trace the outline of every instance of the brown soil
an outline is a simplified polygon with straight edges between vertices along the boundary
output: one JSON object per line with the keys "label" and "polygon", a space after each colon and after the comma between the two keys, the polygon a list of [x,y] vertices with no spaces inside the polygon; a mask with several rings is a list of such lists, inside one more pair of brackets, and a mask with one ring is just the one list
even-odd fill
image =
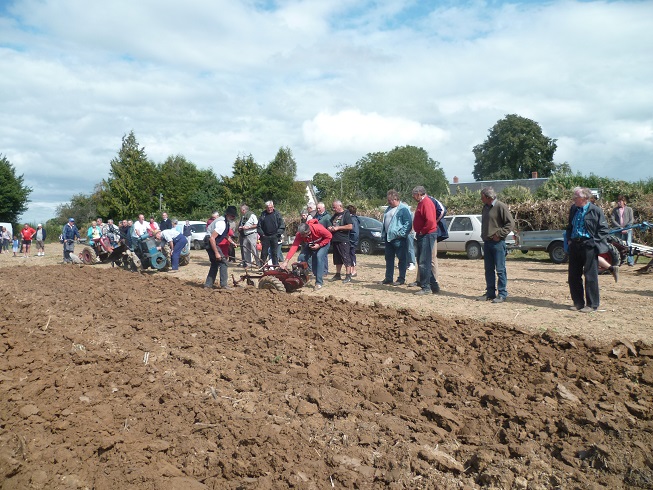
{"label": "brown soil", "polygon": [[232,291],[206,290],[201,287],[208,268],[205,252],[193,252],[192,263],[177,273],[131,273],[105,266],[63,266],[58,255],[23,259],[0,254],[0,489],[81,489],[368,488],[651,488],[653,484],[653,332],[651,316],[653,278],[623,270],[617,288],[610,276],[601,276],[603,311],[588,315],[570,311],[564,266],[531,260],[508,260],[510,301],[497,305],[473,301],[483,290],[482,262],[448,257],[439,262],[443,294],[424,299],[411,295],[411,288],[378,286],[383,274],[383,257],[361,257],[355,284],[328,283],[319,293],[307,289],[291,294],[245,288]]}

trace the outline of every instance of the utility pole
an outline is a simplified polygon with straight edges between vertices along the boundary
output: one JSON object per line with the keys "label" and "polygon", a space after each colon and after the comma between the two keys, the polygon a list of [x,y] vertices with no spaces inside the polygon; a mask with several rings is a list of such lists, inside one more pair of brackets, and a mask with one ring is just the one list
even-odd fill
{"label": "utility pole", "polygon": [[163,211],[162,210],[162,201],[163,195],[161,192],[159,195],[159,212]]}

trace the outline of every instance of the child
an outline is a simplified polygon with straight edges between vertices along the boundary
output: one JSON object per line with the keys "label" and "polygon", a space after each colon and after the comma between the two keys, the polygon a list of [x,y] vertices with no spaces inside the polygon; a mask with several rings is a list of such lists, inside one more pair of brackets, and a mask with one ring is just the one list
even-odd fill
{"label": "child", "polygon": [[19,250],[19,240],[18,240],[16,235],[14,235],[13,238],[13,243],[12,248],[13,252],[13,256],[16,257]]}

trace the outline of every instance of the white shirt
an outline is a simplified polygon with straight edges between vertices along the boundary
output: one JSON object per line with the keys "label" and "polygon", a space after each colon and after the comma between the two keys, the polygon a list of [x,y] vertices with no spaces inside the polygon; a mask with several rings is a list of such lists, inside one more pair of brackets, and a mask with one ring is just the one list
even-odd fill
{"label": "white shirt", "polygon": [[133,225],[134,233],[133,231],[134,236],[139,237],[142,235],[147,233],[148,223],[145,222],[141,223],[140,221],[136,221]]}
{"label": "white shirt", "polygon": [[167,242],[172,242],[174,238],[181,234],[175,229],[166,229],[168,230],[163,230],[161,233],[163,240]]}

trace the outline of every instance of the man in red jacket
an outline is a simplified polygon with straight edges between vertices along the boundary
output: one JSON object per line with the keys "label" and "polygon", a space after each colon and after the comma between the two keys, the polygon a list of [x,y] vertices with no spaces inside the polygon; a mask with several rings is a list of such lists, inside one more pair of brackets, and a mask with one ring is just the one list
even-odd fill
{"label": "man in red jacket", "polygon": [[315,290],[321,289],[323,285],[324,264],[327,258],[328,250],[332,237],[332,233],[319,223],[318,219],[310,219],[305,223],[299,224],[298,231],[285,259],[279,266],[286,269],[288,262],[296,252],[302,243],[307,243],[312,262],[312,270],[315,275]]}
{"label": "man in red jacket", "polygon": [[419,295],[436,294],[440,292],[440,287],[436,279],[437,270],[433,270],[432,260],[432,256],[437,250],[437,224],[435,204],[427,194],[426,189],[422,186],[416,186],[412,191],[413,199],[418,203],[413,220],[413,228],[416,234],[417,241],[416,254],[419,270],[419,283],[422,289],[414,294]]}
{"label": "man in red jacket", "polygon": [[30,224],[25,223],[23,228],[20,232],[22,238],[24,257],[29,257],[29,253],[33,236],[37,232],[28,225]]}

